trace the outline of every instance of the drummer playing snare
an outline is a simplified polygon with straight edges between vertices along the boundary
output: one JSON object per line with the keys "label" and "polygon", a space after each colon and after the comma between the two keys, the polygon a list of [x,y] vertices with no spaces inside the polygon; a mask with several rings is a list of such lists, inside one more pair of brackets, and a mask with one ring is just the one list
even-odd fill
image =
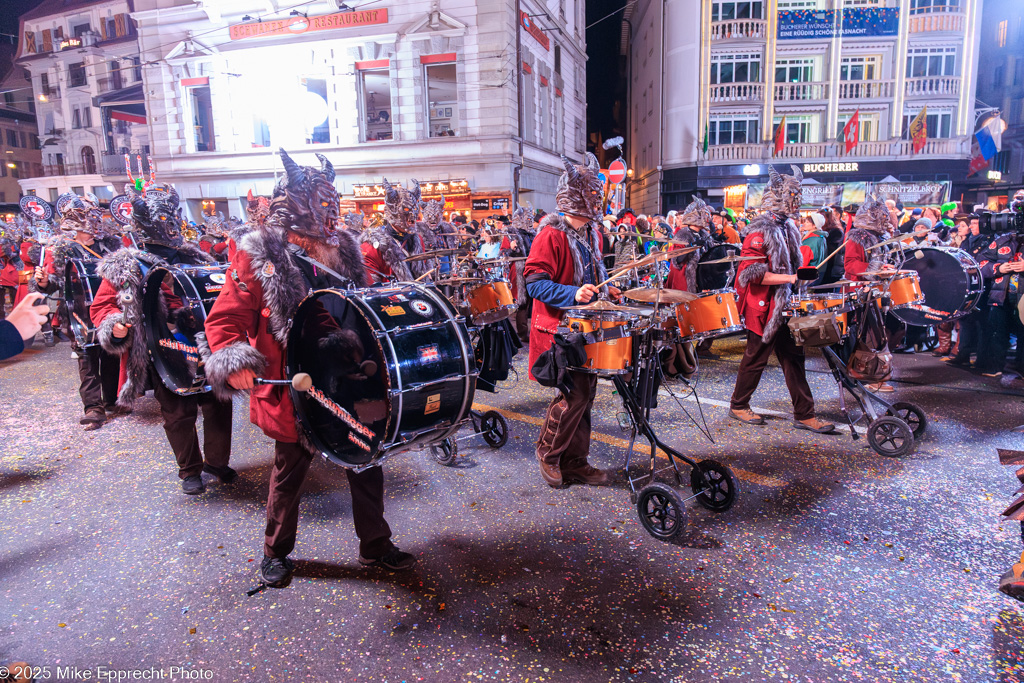
{"label": "drummer playing snare", "polygon": [[[533,308],[529,360],[531,369],[539,356],[550,348],[565,309],[589,303],[604,291],[614,298],[619,297],[619,290],[613,287],[602,288],[597,285],[607,279],[601,256],[601,235],[597,226],[601,216],[602,184],[598,176],[599,164],[594,154],[586,153],[585,164],[577,165],[562,157],[566,171],[560,177],[556,197],[557,209],[562,215],[548,214],[541,223],[524,269],[527,291],[536,302]],[[573,390],[567,395],[558,394],[549,405],[536,449],[542,477],[553,488],[574,482],[598,486],[607,485],[611,478],[603,471],[592,467],[588,461],[591,425],[591,413],[597,385],[597,375],[570,371]]]}

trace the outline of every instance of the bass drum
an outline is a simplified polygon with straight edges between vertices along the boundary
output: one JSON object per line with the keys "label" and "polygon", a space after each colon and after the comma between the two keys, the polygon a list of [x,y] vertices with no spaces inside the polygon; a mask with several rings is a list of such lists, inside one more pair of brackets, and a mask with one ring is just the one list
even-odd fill
{"label": "bass drum", "polygon": [[206,318],[226,281],[227,265],[205,266],[158,266],[151,269],[146,276],[143,292],[143,316],[148,348],[154,367],[167,388],[179,395],[189,395],[207,392],[211,388],[207,383],[196,335],[204,331]]}
{"label": "bass drum", "polygon": [[359,468],[376,465],[387,456],[443,441],[454,434],[470,413],[478,371],[466,324],[449,301],[431,284],[403,283],[389,286],[356,290],[326,289],[313,292],[298,306],[289,335],[286,374],[308,373],[313,383],[307,392],[290,389],[299,422],[312,444],[329,460],[344,467]]}
{"label": "bass drum", "polygon": [[707,250],[701,257],[698,264],[696,278],[698,289],[702,292],[706,291],[732,288],[735,278],[736,264],[718,264],[704,265],[704,263],[726,257],[733,251],[738,256],[743,245],[727,243],[717,245]]}
{"label": "bass drum", "polygon": [[90,309],[102,280],[97,271],[99,264],[98,260],[87,261],[79,259],[69,259],[65,265],[64,296],[67,305],[70,331],[80,347],[87,348],[98,345],[96,330],[91,320]]}
{"label": "bass drum", "polygon": [[985,289],[979,264],[965,251],[950,247],[920,247],[907,252],[911,257],[903,263],[902,269],[917,271],[924,299],[922,303],[891,310],[892,315],[909,325],[928,326],[959,319],[975,309]]}

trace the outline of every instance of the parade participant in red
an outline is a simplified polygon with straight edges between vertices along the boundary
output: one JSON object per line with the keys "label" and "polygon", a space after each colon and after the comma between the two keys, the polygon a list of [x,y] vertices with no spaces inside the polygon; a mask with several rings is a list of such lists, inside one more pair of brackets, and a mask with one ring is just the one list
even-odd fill
{"label": "parade participant in red", "polygon": [[[383,184],[385,191],[385,219],[390,226],[399,233],[402,248],[408,256],[418,255],[441,247],[440,239],[423,221],[419,220],[421,205],[421,191],[419,181],[412,179],[412,189],[407,189],[399,184],[392,185],[384,177]],[[415,279],[432,272],[436,274],[439,264],[437,258],[410,262],[407,266]],[[428,274],[428,279],[434,279]]]}
{"label": "parade participant in red", "polygon": [[834,430],[834,425],[815,418],[813,397],[806,378],[804,350],[795,344],[782,315],[797,279],[795,274],[800,262],[801,235],[794,222],[801,204],[801,170],[794,166],[794,176],[782,175],[770,167],[769,180],[762,199],[762,214],[752,221],[743,238],[741,255],[754,259],[740,262],[736,277],[738,308],[748,332],[745,352],[741,361],[731,402],[730,417],[746,424],[764,425],[764,418],[751,410],[750,400],[773,351],[781,365],[794,408],[795,427],[819,433],[828,433]]}
{"label": "parade participant in red", "polygon": [[885,263],[885,255],[883,249],[867,250],[884,239],[891,228],[891,216],[887,206],[872,193],[866,197],[864,204],[859,207],[854,217],[853,228],[848,231],[844,262],[846,279],[856,281],[876,280],[877,276],[864,275],[866,272],[892,268]]}
{"label": "parade participant in red", "polygon": [[[321,168],[300,166],[280,149],[284,173],[271,198],[269,215],[262,228],[245,234],[230,266],[227,282],[206,321],[206,336],[209,346],[206,361],[206,376],[220,397],[250,390],[250,417],[275,443],[275,458],[270,480],[263,558],[257,576],[262,583],[275,588],[288,585],[295,565],[287,557],[293,551],[296,539],[301,488],[316,451],[298,426],[288,387],[256,384],[255,378],[284,379],[286,347],[291,321],[299,303],[311,289],[366,285],[366,270],[355,237],[346,230],[338,230],[339,197],[333,185],[335,174],[330,162],[320,154]],[[392,545],[390,529],[384,517],[383,472],[378,465],[359,472],[346,468],[352,499],[353,522],[360,541],[360,564],[406,570],[415,564],[415,558]]]}
{"label": "parade participant in red", "polygon": [[396,232],[386,223],[363,229],[364,218],[362,213],[348,213],[344,220],[346,227],[357,237],[366,268],[369,281],[375,284],[393,279],[401,281],[412,281],[413,275],[408,263],[404,260],[407,254],[398,241]]}
{"label": "parade participant in red", "polygon": [[[184,242],[181,231],[182,223],[178,196],[173,187],[150,186],[140,196],[129,186],[125,189],[132,202],[132,218],[137,237],[148,251],[121,249],[103,259],[98,270],[103,279],[90,310],[100,344],[106,352],[122,357],[122,384],[116,404],[124,410],[132,410],[137,397],[149,382],[160,406],[165,432],[177,462],[183,493],[196,496],[206,490],[200,473],[207,471],[226,483],[233,481],[237,474],[230,466],[232,402],[219,399],[210,393],[183,397],[168,389],[151,364],[145,332],[141,325],[144,278],[142,268],[166,265],[206,265],[213,261],[195,246]],[[203,412],[204,449],[200,448],[196,425],[199,409]],[[164,295],[168,304],[172,302],[170,288],[165,286]]]}
{"label": "parade participant in red", "polygon": [[696,293],[700,292],[697,283],[697,268],[702,251],[712,246],[709,228],[712,218],[711,208],[699,197],[694,196],[692,202],[679,214],[674,217],[675,222],[673,240],[686,243],[682,245],[670,244],[670,250],[685,248],[687,246],[698,246],[702,249],[670,259],[670,270],[666,284],[666,288]]}
{"label": "parade participant in red", "polygon": [[[562,157],[565,171],[560,177],[556,197],[557,208],[565,216],[550,214],[541,221],[539,232],[531,247],[525,270],[527,291],[534,300],[529,362],[531,369],[538,357],[551,347],[565,309],[588,303],[604,292],[618,298],[619,292],[615,287],[597,288],[607,277],[601,257],[601,231],[602,185],[598,176],[600,169],[596,156],[587,152],[584,165],[577,165]],[[597,375],[580,372],[570,372],[573,389],[568,395],[560,393],[549,404],[536,449],[542,477],[552,488],[575,482],[591,485],[607,485],[611,479],[606,473],[589,465],[591,413],[597,385]]]}
{"label": "parade participant in red", "polygon": [[[35,267],[31,288],[49,295],[57,295],[62,288],[65,269],[69,258],[91,263],[122,249],[120,238],[103,233],[102,212],[94,195],[76,196],[61,203],[63,209],[60,219],[61,238],[54,240],[46,251],[45,265]],[[105,423],[108,413],[119,412],[116,406],[120,368],[119,359],[98,346],[83,348],[74,340],[71,346],[76,353],[80,380],[79,390],[85,413],[80,420],[86,431],[98,429]]]}
{"label": "parade participant in red", "polygon": [[18,249],[21,239],[17,229],[7,225],[3,230],[3,234],[0,238],[0,319],[4,319],[6,312],[5,304],[9,298],[12,309],[16,304],[16,294],[19,282],[18,272]]}

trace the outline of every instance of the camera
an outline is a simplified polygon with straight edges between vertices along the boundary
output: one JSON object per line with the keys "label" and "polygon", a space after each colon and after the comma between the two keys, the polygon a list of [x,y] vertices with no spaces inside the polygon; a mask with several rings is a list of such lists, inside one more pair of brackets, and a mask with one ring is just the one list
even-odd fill
{"label": "camera", "polygon": [[1011,233],[1024,234],[1024,212],[1018,211],[1011,213],[993,213],[989,211],[979,211],[979,226],[981,234],[997,235]]}

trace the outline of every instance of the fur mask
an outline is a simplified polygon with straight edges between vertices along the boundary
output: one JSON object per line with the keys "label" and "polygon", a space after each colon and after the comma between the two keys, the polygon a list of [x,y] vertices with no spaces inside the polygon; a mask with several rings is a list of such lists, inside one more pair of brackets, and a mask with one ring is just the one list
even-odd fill
{"label": "fur mask", "polygon": [[222,238],[227,236],[228,228],[226,224],[225,218],[222,212],[217,212],[216,216],[205,216],[204,223],[201,227],[201,234],[204,235]]}
{"label": "fur mask", "polygon": [[889,231],[892,225],[889,211],[884,202],[873,193],[867,196],[864,202],[858,209],[854,218],[853,227],[867,230],[877,234],[883,234]]}
{"label": "fur mask", "polygon": [[682,223],[689,226],[696,226],[703,229],[708,227],[711,223],[712,219],[712,213],[710,208],[699,196],[694,196],[692,201],[678,216]]}
{"label": "fur mask", "polygon": [[362,232],[364,228],[364,221],[365,217],[362,212],[350,212],[346,213],[342,220],[346,228],[357,233]]}
{"label": "fur mask", "polygon": [[524,207],[518,207],[512,215],[511,223],[513,230],[521,232],[526,231],[533,232],[533,212],[532,207],[528,208]]}
{"label": "fur mask", "polygon": [[133,186],[128,185],[125,190],[132,204],[132,220],[137,234],[143,242],[159,244],[170,247],[179,247],[183,245],[181,209],[179,205],[179,196],[172,186],[154,186],[146,189],[142,195],[137,194]]}
{"label": "fur mask", "polygon": [[802,171],[798,166],[792,165],[793,175],[779,174],[773,167],[769,166],[769,181],[766,187],[762,198],[761,207],[762,211],[771,211],[795,218],[802,203],[802,192],[801,183],[803,179]]}
{"label": "fur mask", "polygon": [[256,227],[261,227],[265,222],[270,210],[268,198],[260,196],[255,196],[250,189],[247,194],[246,217],[249,224]]}
{"label": "fur mask", "polygon": [[413,186],[409,191],[399,184],[393,185],[384,177],[383,184],[385,191],[385,219],[397,230],[406,234],[418,218],[421,195],[419,182],[413,178],[412,182]]}
{"label": "fur mask", "polygon": [[335,172],[331,163],[322,155],[316,154],[321,164],[321,168],[299,165],[281,148],[279,152],[285,171],[275,188],[269,206],[269,214],[266,223],[310,239],[332,245],[338,245],[337,224],[340,213],[339,196],[334,186]]}
{"label": "fur mask", "polygon": [[440,199],[435,200],[421,201],[420,204],[423,220],[431,229],[435,229],[439,226],[443,219],[443,212],[445,201],[443,194]]}
{"label": "fur mask", "polygon": [[579,165],[573,163],[565,156],[560,157],[566,170],[559,178],[556,196],[557,211],[597,221],[602,217],[603,189],[599,176],[600,165],[596,157],[587,151],[584,158],[584,163]]}
{"label": "fur mask", "polygon": [[102,213],[98,206],[98,199],[92,193],[82,196],[69,193],[61,197],[63,209],[60,219],[60,228],[63,233],[73,236],[76,232],[84,232],[96,237],[100,236]]}

